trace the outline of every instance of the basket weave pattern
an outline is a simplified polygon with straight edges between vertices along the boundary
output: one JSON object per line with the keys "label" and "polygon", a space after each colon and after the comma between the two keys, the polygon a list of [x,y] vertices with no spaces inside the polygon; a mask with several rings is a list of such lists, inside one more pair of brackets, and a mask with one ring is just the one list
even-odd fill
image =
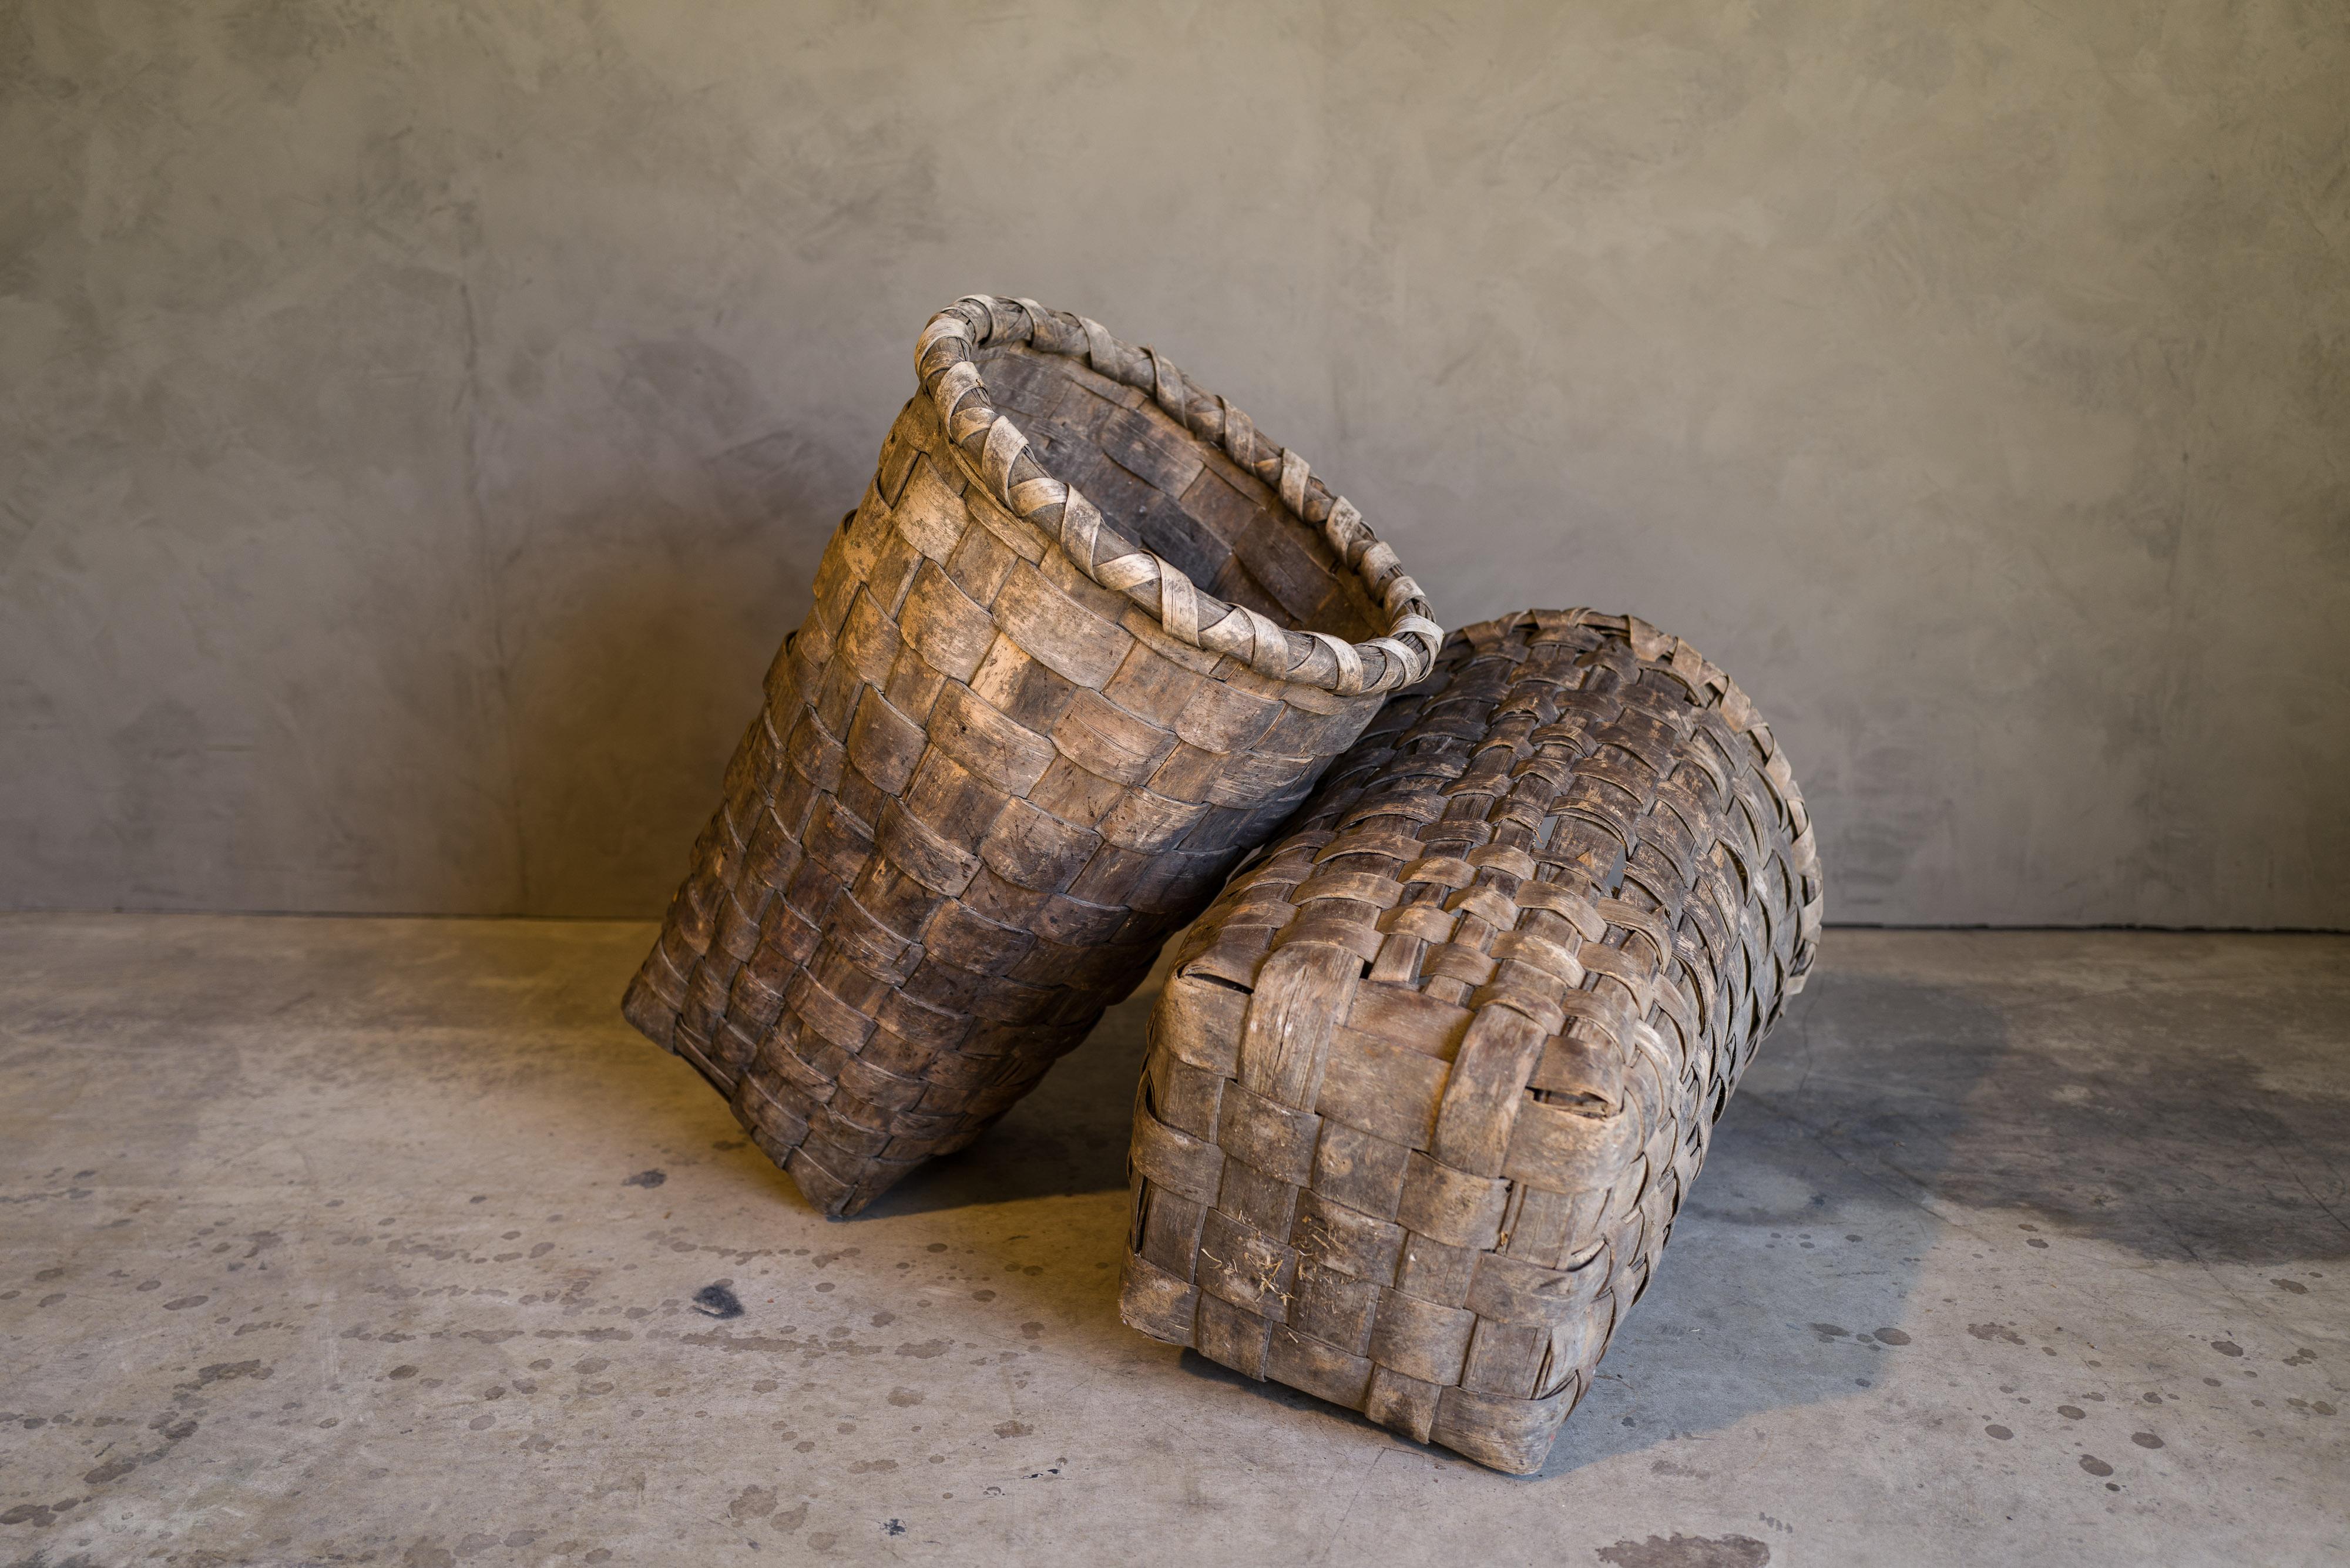
{"label": "basket weave pattern", "polygon": [[1259,439],[1245,414],[1191,387],[1160,356],[1119,343],[1094,323],[1022,302],[975,298],[934,317],[917,348],[923,389],[897,418],[865,496],[825,552],[807,622],[785,642],[663,929],[623,1004],[629,1020],[720,1087],[756,1141],[828,1213],[852,1213],[923,1159],[969,1143],[1145,974],[1163,938],[1195,915],[1240,856],[1271,832],[1375,713],[1382,694],[1427,671],[1441,636],[1395,556],[1294,452]]}
{"label": "basket weave pattern", "polygon": [[1155,1012],[1131,1154],[1136,1201],[1121,1303],[1128,1324],[1243,1372],[1301,1388],[1505,1471],[1538,1469],[1625,1309],[1640,1295],[1739,1074],[1809,969],[1821,924],[1821,880],[1804,805],[1768,727],[1719,668],[1636,618],[1536,611],[1454,633],[1429,680],[1397,698],[1326,780],[1295,831],[1227,889],[1192,930]]}

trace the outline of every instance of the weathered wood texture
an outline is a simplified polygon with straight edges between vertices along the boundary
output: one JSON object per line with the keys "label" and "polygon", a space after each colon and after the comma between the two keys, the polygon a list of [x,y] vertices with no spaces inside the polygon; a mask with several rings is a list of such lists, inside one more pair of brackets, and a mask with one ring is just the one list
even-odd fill
{"label": "weathered wood texture", "polygon": [[1787,763],[1742,691],[1686,644],[1630,618],[1535,611],[1455,632],[1428,681],[1399,696],[1327,776],[1293,833],[1234,881],[1191,930],[1155,1013],[1131,1155],[1136,1196],[1121,1309],[1129,1324],[1246,1373],[1301,1388],[1505,1471],[1538,1469],[1624,1311],[1642,1291],[1740,1072],[1810,968],[1823,898],[1812,831]]}
{"label": "weathered wood texture", "polygon": [[1258,437],[1245,414],[1192,388],[1159,356],[1117,342],[1094,323],[1020,302],[977,297],[934,317],[917,348],[922,389],[897,418],[867,493],[825,552],[810,618],[785,644],[658,940],[623,1002],[631,1023],[704,1073],[761,1146],[826,1212],[851,1214],[922,1159],[968,1144],[1146,973],[1164,937],[1194,916],[1240,857],[1274,829],[1396,688],[1427,672],[1442,635],[1394,556],[1295,453]]}

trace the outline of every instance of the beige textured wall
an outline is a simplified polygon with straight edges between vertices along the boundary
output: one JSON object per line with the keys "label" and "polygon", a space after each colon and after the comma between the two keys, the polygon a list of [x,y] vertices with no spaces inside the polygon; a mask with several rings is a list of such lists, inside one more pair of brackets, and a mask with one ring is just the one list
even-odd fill
{"label": "beige textured wall", "polygon": [[681,0],[251,3],[0,0],[0,903],[55,906],[646,914],[665,898],[772,647],[800,616],[822,535],[863,483],[929,311],[970,289],[1033,294],[1157,346],[1342,483],[1456,623],[1531,603],[1629,607],[1704,647],[1775,717],[1820,820],[1835,919],[2350,925],[2350,10],[2336,0],[1762,5],[1674,0],[1510,6],[698,4]]}

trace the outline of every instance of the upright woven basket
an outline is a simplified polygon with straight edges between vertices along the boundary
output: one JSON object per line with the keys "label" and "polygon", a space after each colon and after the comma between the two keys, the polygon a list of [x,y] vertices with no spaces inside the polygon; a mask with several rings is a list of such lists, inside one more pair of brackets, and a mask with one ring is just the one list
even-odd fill
{"label": "upright woven basket", "polygon": [[1429,681],[1399,697],[1329,776],[1291,835],[1234,882],[1192,929],[1156,1011],[1131,1151],[1136,1203],[1121,1302],[1128,1324],[1242,1371],[1301,1388],[1508,1472],[1538,1469],[1621,1315],[1643,1289],[1737,1078],[1812,962],[1823,905],[1812,833],[1786,761],[1743,695],[1711,662],[1638,620],[1580,611],[1529,613],[1454,633]]}
{"label": "upright woven basket", "polygon": [[852,1214],[919,1162],[974,1138],[1146,973],[1163,938],[1194,916],[1237,860],[1285,818],[1391,691],[1427,673],[1442,635],[1396,557],[1294,452],[1259,438],[1247,416],[1091,321],[1021,301],[973,296],[933,317],[917,343],[920,389],[896,419],[868,490],[823,556],[810,618],[785,644],[658,940],[624,1000],[626,1016],[723,1091],[754,1139],[827,1213]]}

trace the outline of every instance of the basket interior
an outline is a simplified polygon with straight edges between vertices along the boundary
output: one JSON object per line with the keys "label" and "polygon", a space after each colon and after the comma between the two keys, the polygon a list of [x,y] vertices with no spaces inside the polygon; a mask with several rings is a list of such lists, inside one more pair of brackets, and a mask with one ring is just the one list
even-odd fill
{"label": "basket interior", "polygon": [[1388,622],[1355,575],[1337,559],[1318,531],[1284,508],[1274,491],[1137,391],[1100,377],[1076,358],[1036,351],[1023,343],[984,347],[974,358],[993,402],[1017,423],[1047,472],[1083,493],[1120,533],[1183,571],[1198,588],[1262,614],[1288,628],[1324,632],[1351,642],[1385,635]]}

